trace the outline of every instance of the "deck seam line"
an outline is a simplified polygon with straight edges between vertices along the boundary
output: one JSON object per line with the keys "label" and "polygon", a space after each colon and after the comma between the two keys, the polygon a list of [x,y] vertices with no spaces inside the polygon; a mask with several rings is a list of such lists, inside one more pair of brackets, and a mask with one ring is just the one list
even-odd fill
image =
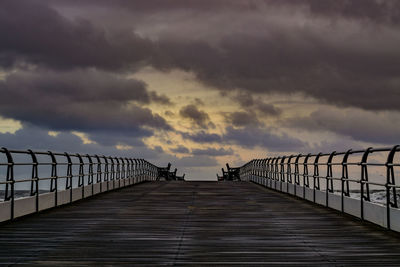
{"label": "deck seam line", "polygon": [[[188,222],[192,214],[192,209],[193,208],[188,208],[188,210],[185,216],[185,220],[182,227],[181,235],[178,246],[175,258],[174,259],[173,265],[175,265],[180,255],[182,245],[183,241],[186,231]],[[195,198],[197,194],[197,192],[196,191],[192,191],[192,196],[191,200],[190,205],[192,207],[194,206]],[[196,185],[195,187],[197,188],[198,186]]]}

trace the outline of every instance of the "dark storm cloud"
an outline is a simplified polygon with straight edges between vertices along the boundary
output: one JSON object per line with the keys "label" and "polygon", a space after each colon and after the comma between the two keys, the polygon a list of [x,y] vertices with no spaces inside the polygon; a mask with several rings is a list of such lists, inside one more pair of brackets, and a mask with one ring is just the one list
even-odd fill
{"label": "dark storm cloud", "polygon": [[[244,127],[236,128],[230,126],[226,127],[225,132],[223,135],[214,134],[203,131],[196,133],[180,133],[183,138],[202,144],[217,143],[231,145],[237,145],[244,148],[251,149],[255,147],[262,147],[271,151],[306,151],[310,149],[309,143],[304,142],[299,139],[291,137],[284,133],[280,134],[275,133],[272,128],[261,127],[254,125],[248,125]],[[198,151],[192,150],[192,155],[199,151]],[[231,150],[224,150],[228,152]],[[219,154],[216,150],[215,153]],[[210,150],[211,154],[213,154]]]}
{"label": "dark storm cloud", "polygon": [[170,99],[170,98],[165,95],[160,95],[156,93],[158,92],[152,91],[150,93],[149,91],[150,100],[151,98],[152,102],[156,102],[156,103],[164,105],[169,105],[167,106],[173,105],[173,104]]}
{"label": "dark storm cloud", "polygon": [[103,130],[123,131],[149,133],[140,129],[144,126],[167,130],[171,128],[164,119],[147,108],[143,108],[139,105],[149,103],[152,99],[152,95],[147,92],[145,84],[139,81],[93,70],[64,72],[38,71],[32,72],[18,72],[8,75],[4,81],[0,81],[0,91],[2,96],[0,100],[0,114],[4,116],[46,127],[56,130],[82,130],[86,131]]}
{"label": "dark storm cloud", "polygon": [[400,23],[400,3],[396,0],[361,0],[363,1],[355,0],[348,0],[344,1],[332,0],[326,0],[322,1],[316,0],[298,0],[296,1],[275,1],[278,2],[285,2],[290,5],[302,5],[308,7],[313,14],[322,15],[346,17],[370,20],[382,23]]}
{"label": "dark storm cloud", "polygon": [[251,94],[247,93],[239,92],[232,97],[233,100],[239,103],[242,108],[251,112],[257,111],[264,115],[277,116],[281,114],[281,110],[276,107],[272,104],[266,103],[259,99],[258,98],[254,99],[254,98]]}
{"label": "dark storm cloud", "polygon": [[[204,43],[170,44],[162,50],[169,54],[170,61],[161,62],[160,69],[166,68],[163,63],[171,64],[170,68],[177,67],[197,74],[197,78],[208,84],[221,90],[231,91],[235,87],[248,94],[255,93],[270,93],[289,94],[300,93],[322,100],[323,102],[343,106],[355,106],[367,109],[385,109],[396,110],[400,109],[398,104],[399,96],[398,90],[399,82],[397,78],[400,74],[398,67],[400,63],[400,38],[393,38],[389,36],[381,36],[377,39],[372,37],[378,29],[371,29],[370,34],[360,36],[357,40],[344,44],[336,44],[324,39],[323,33],[303,32],[281,32],[271,29],[271,32],[263,36],[253,36],[246,34],[239,34],[223,39],[221,53]],[[341,35],[337,32],[332,34]]]}
{"label": "dark storm cloud", "polygon": [[209,133],[203,130],[202,131],[196,132],[195,133],[181,132],[180,134],[183,138],[199,143],[211,143],[222,142],[222,136],[214,133]]}
{"label": "dark storm cloud", "polygon": [[194,149],[192,150],[192,154],[196,156],[200,155],[215,156],[222,156],[231,155],[235,152],[230,148],[229,149],[219,148],[220,149],[212,148],[207,148],[205,149]]}
{"label": "dark storm cloud", "polygon": [[210,120],[209,114],[204,111],[198,109],[196,105],[190,104],[181,108],[179,112],[180,116],[187,119],[191,120],[194,124],[202,128],[215,128],[215,126]]}
{"label": "dark storm cloud", "polygon": [[254,112],[236,111],[238,112],[233,112],[224,114],[226,122],[234,126],[240,127],[244,126],[253,125],[257,126],[258,125],[262,125],[262,124],[258,119],[255,113]]}
{"label": "dark storm cloud", "polygon": [[108,32],[101,28],[94,25],[89,21],[81,18],[71,21],[60,15],[60,13],[36,0],[23,0],[19,1],[3,0],[0,4],[0,36],[2,36],[0,44],[0,66],[11,67],[17,63],[26,62],[43,65],[54,68],[96,67],[110,70],[132,68],[144,61],[151,55],[152,44],[148,41],[139,37],[132,32]]}
{"label": "dark storm cloud", "polygon": [[[399,110],[398,100],[400,53],[399,21],[400,17],[400,5],[399,1],[315,0],[285,1],[47,1],[16,1],[6,0],[0,2],[0,33],[3,37],[0,46],[0,64],[5,67],[24,62],[58,68],[94,67],[109,70],[134,70],[138,67],[150,65],[160,70],[180,69],[193,72],[199,80],[222,91],[237,89],[245,93],[271,93],[286,94],[301,93],[308,97],[318,98],[325,103],[343,106],[352,106],[375,110]],[[257,108],[268,115],[280,113],[267,104],[259,104]],[[109,27],[103,19],[106,15],[109,23],[117,21],[117,26]],[[128,16],[121,18],[121,10],[132,13]],[[73,11],[86,20],[74,18]]]}
{"label": "dark storm cloud", "polygon": [[253,148],[257,146],[263,147],[271,151],[301,151],[305,149],[308,145],[300,140],[286,135],[287,134],[275,134],[269,129],[253,127],[239,128],[227,127],[224,136],[224,141],[231,143],[236,144],[245,148]]}
{"label": "dark storm cloud", "polygon": [[326,131],[333,132],[337,134],[350,137],[354,140],[356,140],[373,143],[377,143],[394,144],[399,142],[400,138],[400,125],[396,122],[400,121],[400,113],[377,113],[355,110],[346,110],[346,111],[331,109],[320,109],[313,112],[308,116],[302,117],[294,117],[283,122],[283,125],[299,129],[302,129],[310,131]]}
{"label": "dark storm cloud", "polygon": [[188,148],[184,146],[181,145],[175,148],[172,148],[171,151],[175,153],[188,153],[190,152]]}
{"label": "dark storm cloud", "polygon": [[371,20],[383,23],[399,23],[400,9],[400,3],[396,0],[326,0],[322,1],[318,0],[244,0],[239,1],[223,0],[154,0],[150,1],[134,0],[129,1],[121,0],[110,1],[106,0],[46,0],[50,4],[65,6],[92,7],[102,6],[110,8],[115,8],[127,10],[134,13],[152,12],[160,12],[180,10],[189,10],[205,12],[227,10],[254,11],[261,8],[270,7],[305,8],[314,15],[323,16],[336,16]]}

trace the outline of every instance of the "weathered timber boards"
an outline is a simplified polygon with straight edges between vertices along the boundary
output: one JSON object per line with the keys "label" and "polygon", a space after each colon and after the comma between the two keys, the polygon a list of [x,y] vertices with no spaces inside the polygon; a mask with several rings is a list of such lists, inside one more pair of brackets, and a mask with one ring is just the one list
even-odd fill
{"label": "weathered timber boards", "polygon": [[9,265],[15,264],[62,265],[114,265],[121,264],[146,266],[163,265],[245,265],[352,266],[400,266],[400,239],[398,235],[340,214],[334,211],[245,182],[151,182],[99,195],[76,203],[27,217],[0,226],[0,264]]}

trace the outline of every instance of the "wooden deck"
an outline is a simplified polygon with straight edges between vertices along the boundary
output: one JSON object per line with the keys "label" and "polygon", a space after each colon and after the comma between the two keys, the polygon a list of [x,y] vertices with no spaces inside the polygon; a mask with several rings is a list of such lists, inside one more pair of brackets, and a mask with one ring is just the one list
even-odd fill
{"label": "wooden deck", "polygon": [[354,266],[400,266],[400,237],[396,234],[359,221],[331,210],[246,182],[150,182],[99,195],[76,203],[23,218],[0,226],[0,265],[31,264],[58,266],[63,265],[97,265],[136,264],[141,266],[168,265],[243,265]]}

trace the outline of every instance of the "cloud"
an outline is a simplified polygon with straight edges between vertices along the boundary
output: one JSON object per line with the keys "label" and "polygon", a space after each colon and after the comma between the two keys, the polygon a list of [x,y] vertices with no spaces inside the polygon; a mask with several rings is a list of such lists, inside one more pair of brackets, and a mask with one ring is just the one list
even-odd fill
{"label": "cloud", "polygon": [[144,83],[139,81],[100,71],[92,70],[77,70],[65,72],[58,72],[40,69],[35,71],[18,71],[7,76],[5,80],[0,81],[0,90],[2,97],[0,101],[0,113],[6,117],[50,128],[54,130],[107,131],[117,131],[122,132],[127,131],[144,133],[147,137],[148,133],[140,128],[144,127],[167,130],[172,128],[161,116],[152,113],[150,109],[140,106],[152,102],[152,96],[147,91]]}
{"label": "cloud", "polygon": [[163,95],[156,94],[158,93],[154,91],[150,91],[152,92],[149,92],[150,99],[154,102],[160,104],[169,106],[173,105],[173,104],[168,96],[161,94]]}
{"label": "cloud", "polygon": [[[287,4],[278,8],[274,6],[250,12],[238,12],[230,10],[208,14],[206,20],[190,15],[181,14],[179,25],[173,23],[163,32],[158,32],[159,42],[159,53],[165,56],[155,57],[151,64],[161,70],[178,68],[194,73],[198,79],[210,87],[229,92],[236,90],[248,95],[256,94],[267,95],[275,94],[284,95],[301,94],[333,105],[349,107],[349,106],[372,110],[399,110],[398,99],[400,51],[396,48],[400,46],[399,25],[387,24],[382,25],[374,21],[358,20],[345,16],[339,20],[337,14],[323,13],[317,16],[298,6]],[[185,38],[189,29],[196,29],[196,38]],[[220,27],[211,27],[217,22]],[[262,110],[268,110],[265,106],[261,106]]]}
{"label": "cloud", "polygon": [[222,136],[214,133],[209,133],[203,130],[200,130],[202,131],[192,133],[188,132],[180,132],[180,134],[183,138],[188,139],[195,142],[200,143],[212,143],[221,142],[222,140]]}
{"label": "cloud", "polygon": [[219,12],[229,10],[235,10],[245,12],[269,8],[274,9],[278,8],[297,9],[304,10],[316,16],[331,16],[358,19],[367,19],[375,22],[392,24],[399,23],[399,11],[400,5],[397,0],[386,0],[382,1],[376,0],[364,0],[361,2],[358,0],[326,0],[322,2],[318,0],[243,0],[239,1],[221,0],[205,0],[201,1],[193,0],[180,0],[166,1],[162,0],[144,1],[133,1],[115,0],[111,2],[106,0],[88,0],[82,1],[60,0],[46,0],[51,4],[65,6],[74,6],[91,8],[101,6],[111,9],[123,9],[135,14],[139,13],[156,13],[181,10],[191,13],[196,12],[208,13],[213,12]]}
{"label": "cloud", "polygon": [[171,149],[172,152],[177,153],[188,153],[190,152],[188,148],[184,146],[180,145],[178,147],[174,148]]}
{"label": "cloud", "polygon": [[222,148],[217,149],[215,148],[208,148],[204,149],[194,149],[192,150],[192,154],[196,156],[200,155],[215,156],[222,156],[231,155],[235,152],[231,149],[233,148],[226,149]]}
{"label": "cloud", "polygon": [[23,0],[19,1],[5,0],[0,2],[0,35],[5,37],[0,44],[0,66],[9,67],[22,62],[27,62],[58,69],[82,67],[95,67],[109,70],[113,70],[130,68],[134,69],[151,56],[153,48],[152,43],[136,35],[131,31],[106,31],[88,20],[80,18],[70,20],[63,16],[59,12],[40,1]]}
{"label": "cloud", "polygon": [[179,113],[181,117],[186,118],[190,120],[196,125],[202,128],[206,129],[210,127],[211,128],[215,128],[215,126],[210,120],[209,114],[204,111],[198,109],[197,106],[193,105],[194,104],[190,104],[185,106],[180,109]]}
{"label": "cloud", "polygon": [[[133,71],[144,66],[152,66],[163,71],[178,69],[193,72],[197,79],[208,85],[223,91],[239,90],[245,94],[277,94],[288,95],[299,93],[318,99],[325,103],[374,110],[399,110],[398,99],[400,51],[399,22],[400,18],[398,1],[352,0],[326,1],[322,4],[317,0],[283,1],[241,1],[237,4],[230,1],[170,1],[166,4],[158,1],[145,4],[134,1],[130,3],[123,1],[15,1],[5,0],[0,3],[0,36],[5,36],[0,45],[0,64],[4,67],[10,67],[23,62],[57,69],[94,67],[111,71]],[[258,104],[258,110],[268,115],[278,115],[278,111],[267,104]],[[104,21],[105,17],[110,21],[118,21],[118,26],[108,27]],[[105,15],[100,8],[94,9],[93,5],[106,7],[108,11]],[[71,10],[80,10],[75,17]],[[156,101],[169,102],[156,97]],[[35,31],[30,30],[35,24]]]}
{"label": "cloud", "polygon": [[275,107],[274,105],[266,103],[261,102],[257,102],[259,103],[256,103],[256,109],[264,115],[269,115],[276,116],[281,114],[281,110]]}
{"label": "cloud", "polygon": [[224,114],[226,122],[232,124],[233,126],[240,127],[244,126],[253,125],[257,126],[258,125],[262,125],[262,123],[258,120],[257,115],[253,112],[235,111],[237,112],[226,113]]}
{"label": "cloud", "polygon": [[271,151],[277,151],[281,152],[286,151],[297,151],[304,150],[305,147],[308,147],[308,144],[298,139],[291,137],[284,133],[280,134],[274,134],[270,128],[265,128],[251,127],[239,128],[227,127],[223,139],[225,142],[232,143],[245,148],[253,148],[257,146],[265,148]]}
{"label": "cloud", "polygon": [[[220,135],[206,132],[207,131],[201,131],[197,133],[180,133],[183,138],[188,139],[195,142],[204,144],[209,143],[215,143],[231,145],[236,145],[243,148],[249,149],[253,149],[256,147],[261,147],[271,151],[283,152],[292,151],[300,151],[309,150],[310,148],[309,144],[297,138],[291,137],[285,133],[277,134],[275,129],[267,127],[261,127],[252,125],[249,125],[238,128],[230,126],[226,127],[224,134]],[[208,151],[212,154],[222,152],[222,154],[229,153],[230,150],[226,150],[214,151],[205,149],[205,151],[199,150],[200,151],[192,150],[192,154],[198,152],[202,153]]]}
{"label": "cloud", "polygon": [[241,107],[249,112],[252,112],[257,111],[263,115],[276,116],[280,115],[281,114],[281,110],[276,107],[272,104],[266,103],[262,101],[262,100],[258,98],[254,99],[253,95],[248,93],[244,93],[243,91],[236,92],[232,97],[233,100],[239,103]]}
{"label": "cloud", "polygon": [[288,119],[283,121],[283,125],[292,127],[298,129],[302,129],[308,131],[326,131],[333,132],[340,135],[348,136],[355,140],[373,143],[388,144],[395,144],[399,142],[400,130],[400,125],[396,122],[400,121],[400,113],[386,112],[372,112],[353,109],[348,109],[342,110],[331,108],[322,108],[313,112],[308,116],[301,116]]}

